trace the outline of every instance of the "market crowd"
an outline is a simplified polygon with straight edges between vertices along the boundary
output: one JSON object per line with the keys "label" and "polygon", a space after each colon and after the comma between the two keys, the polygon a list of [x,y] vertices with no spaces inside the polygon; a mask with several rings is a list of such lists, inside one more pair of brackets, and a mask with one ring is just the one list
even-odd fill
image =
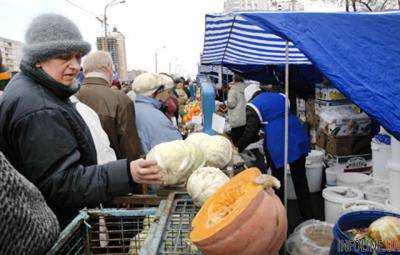
{"label": "market crowd", "polygon": [[[113,79],[113,64],[109,52],[91,50],[90,44],[84,41],[76,25],[65,17],[54,14],[43,14],[33,19],[26,30],[22,59],[19,73],[11,77],[5,65],[0,65],[0,193],[1,200],[0,250],[6,254],[44,254],[57,239],[59,233],[78,213],[81,208],[98,206],[109,202],[116,196],[143,192],[143,187],[150,187],[150,193],[161,183],[162,178],[154,161],[144,160],[145,156],[156,144],[184,138],[177,127],[181,107],[190,99],[187,80],[164,73],[160,74],[146,73],[140,75],[130,84],[125,84]],[[235,75],[227,94],[226,106],[230,128],[230,138],[239,151],[251,151],[256,158],[255,163],[265,174],[270,167],[273,174],[283,182],[283,128],[286,97],[267,86],[252,85],[246,86],[242,77]],[[295,115],[290,114],[289,163],[302,215],[306,219],[312,218],[309,193],[305,171],[305,160],[309,150],[308,136]],[[282,200],[284,190],[280,189],[277,193]]]}

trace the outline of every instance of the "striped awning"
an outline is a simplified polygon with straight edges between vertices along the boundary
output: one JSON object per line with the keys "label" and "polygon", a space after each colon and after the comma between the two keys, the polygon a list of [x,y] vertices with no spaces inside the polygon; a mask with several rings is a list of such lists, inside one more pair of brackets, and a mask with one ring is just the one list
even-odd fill
{"label": "striped awning", "polygon": [[[285,52],[287,40],[278,36],[271,31],[267,31],[247,20],[239,13],[228,14],[206,15],[205,38],[201,63],[205,65],[222,65],[226,64],[241,65],[256,65],[285,64]],[[289,41],[289,64],[311,64],[304,54]]]}

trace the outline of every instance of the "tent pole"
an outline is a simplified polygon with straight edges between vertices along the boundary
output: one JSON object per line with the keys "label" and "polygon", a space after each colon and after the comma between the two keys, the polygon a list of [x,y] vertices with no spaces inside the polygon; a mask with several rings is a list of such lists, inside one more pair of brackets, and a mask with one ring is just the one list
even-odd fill
{"label": "tent pole", "polygon": [[284,203],[286,210],[288,209],[287,204],[288,184],[287,186],[288,180],[288,174],[287,174],[289,170],[288,157],[288,146],[289,124],[289,43],[290,42],[286,41],[285,56],[285,97],[286,95],[285,102],[285,129],[284,150],[284,173],[285,171],[284,178]]}

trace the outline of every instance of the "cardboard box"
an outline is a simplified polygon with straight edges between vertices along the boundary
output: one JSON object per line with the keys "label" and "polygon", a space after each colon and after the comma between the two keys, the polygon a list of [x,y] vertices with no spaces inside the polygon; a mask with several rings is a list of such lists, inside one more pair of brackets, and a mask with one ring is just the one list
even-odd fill
{"label": "cardboard box", "polygon": [[322,148],[329,154],[337,156],[347,156],[363,154],[367,154],[371,153],[371,146],[370,146],[372,138],[371,136],[359,136],[351,137],[353,136],[346,137],[342,137],[338,138],[338,137],[329,136],[322,132],[318,132],[317,137],[317,145]]}

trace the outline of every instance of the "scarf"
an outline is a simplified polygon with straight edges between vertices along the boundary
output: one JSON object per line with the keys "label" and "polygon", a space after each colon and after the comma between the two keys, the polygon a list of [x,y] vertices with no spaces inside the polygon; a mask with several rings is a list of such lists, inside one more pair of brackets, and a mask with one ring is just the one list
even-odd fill
{"label": "scarf", "polygon": [[76,81],[72,84],[68,86],[58,82],[47,74],[42,68],[37,68],[33,63],[33,65],[25,61],[21,61],[20,68],[23,73],[36,82],[49,90],[55,95],[59,98],[65,101],[79,90],[80,86]]}

